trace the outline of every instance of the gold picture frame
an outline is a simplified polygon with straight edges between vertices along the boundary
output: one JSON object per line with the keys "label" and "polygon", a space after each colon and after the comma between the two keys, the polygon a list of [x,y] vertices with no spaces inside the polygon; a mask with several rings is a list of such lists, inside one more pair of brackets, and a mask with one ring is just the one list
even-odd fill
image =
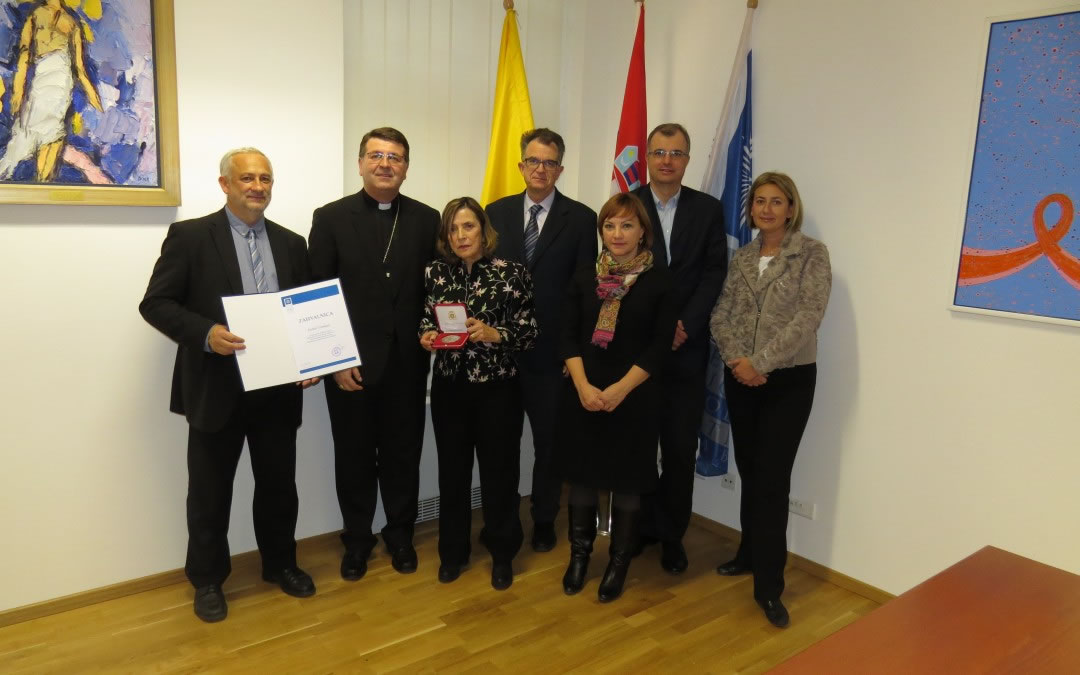
{"label": "gold picture frame", "polygon": [[[64,118],[58,121],[54,112],[52,124],[65,124],[62,139],[54,142],[52,165],[42,158],[44,144],[36,145],[37,162],[27,159],[39,173],[43,166],[52,166],[53,179],[41,180],[40,175],[10,179],[0,178],[0,203],[19,204],[157,206],[178,206],[181,201],[180,186],[174,14],[172,0],[84,0],[37,0],[14,36],[29,43],[37,33],[25,27],[33,10],[55,10],[58,5],[80,28],[69,32],[70,49],[55,49],[56,41],[65,40],[62,35],[46,46],[33,69],[35,79],[51,45],[54,52],[67,52],[53,71],[72,84],[72,95],[65,101],[49,101],[57,112],[66,105]],[[149,9],[153,68],[152,134],[156,166],[156,182],[129,184],[114,181],[110,184],[56,180],[61,174],[61,163],[74,156],[79,163],[64,171],[70,175],[77,169],[90,181],[113,180],[106,171],[93,163],[94,152],[67,153],[75,127],[73,121],[81,119],[80,112],[74,111],[76,96],[87,98],[86,110],[101,121],[111,114],[109,133],[116,137],[118,123],[135,134],[134,127],[148,123],[129,106],[121,111],[124,96],[133,97],[134,85],[118,80],[113,94],[121,97],[109,108],[90,82],[85,65],[92,48],[83,46],[93,39],[94,27],[87,17],[101,20],[105,13]],[[8,120],[12,128],[6,140],[0,139],[0,171],[3,167],[3,156],[14,138],[17,114],[12,114],[10,101],[14,96],[14,80],[19,66],[17,62],[0,73],[0,77],[12,72],[0,82],[1,122]],[[112,162],[127,169],[134,163],[143,166],[149,162],[142,157],[147,144],[144,139],[140,149],[133,150],[131,141],[125,137],[123,164]],[[23,98],[31,101],[33,80],[25,75],[29,57],[22,54],[34,52],[20,45],[14,47],[24,73]],[[117,25],[116,17],[106,17],[109,22],[100,24],[104,31]],[[96,97],[95,110],[89,110],[89,97]],[[114,73],[107,64],[100,70]],[[4,85],[11,91],[3,96]],[[134,161],[131,152],[139,152]],[[106,155],[99,164],[105,166]],[[145,102],[139,109],[146,111]]]}

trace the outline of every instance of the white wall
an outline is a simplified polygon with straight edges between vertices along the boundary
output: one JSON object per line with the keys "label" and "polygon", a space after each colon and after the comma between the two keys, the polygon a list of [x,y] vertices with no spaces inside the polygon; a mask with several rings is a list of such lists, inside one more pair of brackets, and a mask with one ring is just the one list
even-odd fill
{"label": "white wall", "polygon": [[[793,515],[788,537],[792,551],[891,592],[899,593],[988,543],[1073,572],[1080,572],[1080,549],[1075,540],[1080,464],[1074,430],[1075,375],[1080,367],[1076,328],[952,313],[947,308],[969,168],[987,17],[1060,6],[1052,0],[993,0],[884,2],[765,0],[757,13],[754,42],[755,170],[784,169],[797,179],[807,211],[806,230],[829,245],[834,273],[833,295],[820,335],[819,376],[815,408],[794,471],[792,495],[819,505],[814,522]],[[737,527],[737,498],[714,481],[698,481],[696,503],[698,511]],[[683,85],[707,80],[707,68],[682,75]],[[682,109],[693,109],[701,99],[690,94]],[[703,5],[692,22],[711,20]]]}
{"label": "white wall", "polygon": [[[354,192],[361,187],[356,155],[362,135],[374,127],[387,125],[400,129],[410,141],[411,163],[402,192],[441,211],[447,200],[467,194],[478,197],[483,181],[489,139],[493,95],[504,12],[500,3],[483,0],[434,1],[430,0],[363,0],[345,3],[346,44],[345,49],[345,139],[343,156],[346,192]],[[538,126],[558,126],[560,101],[559,69],[563,2],[535,1],[516,3],[534,120]]]}
{"label": "white wall", "polygon": [[[185,554],[186,425],[182,417],[168,413],[168,394],[175,346],[140,319],[137,309],[169,222],[218,210],[225,201],[216,183],[217,160],[230,146],[260,146],[273,161],[277,181],[268,216],[306,236],[312,208],[341,195],[340,150],[343,138],[341,0],[311,0],[300,7],[288,0],[248,3],[185,0],[175,3],[183,206],[176,208],[0,206],[0,285],[9,290],[0,349],[6,385],[0,392],[0,448],[4,468],[0,475],[0,539],[5,553],[0,558],[0,610],[180,567]],[[329,433],[321,391],[308,392],[299,443],[300,537],[341,527],[333,487]],[[234,553],[255,548],[250,516],[251,480],[246,454],[238,473],[230,540]]]}

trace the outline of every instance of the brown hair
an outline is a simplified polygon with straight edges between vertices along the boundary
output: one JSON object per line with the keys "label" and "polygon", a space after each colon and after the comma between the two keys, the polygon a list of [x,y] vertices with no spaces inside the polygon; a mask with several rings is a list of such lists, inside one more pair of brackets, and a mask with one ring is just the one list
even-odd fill
{"label": "brown hair", "polygon": [[678,123],[669,122],[661,124],[654,128],[649,134],[647,138],[647,146],[651,144],[652,137],[658,133],[666,137],[671,137],[678,133],[682,134],[686,141],[686,150],[688,154],[690,150],[690,137],[685,127]]}
{"label": "brown hair", "polygon": [[443,211],[436,242],[436,249],[439,255],[450,262],[458,259],[449,242],[450,229],[456,214],[463,209],[468,209],[475,215],[481,226],[484,257],[491,257],[495,252],[498,236],[484,210],[474,198],[467,196],[449,200]]}
{"label": "brown hair", "polygon": [[602,207],[598,215],[597,231],[602,241],[603,238],[603,223],[613,216],[632,216],[636,218],[644,231],[644,247],[651,249],[654,239],[653,226],[642,200],[634,194],[629,192],[615,194],[609,198]]}
{"label": "brown hair", "polygon": [[362,138],[358,157],[363,158],[366,153],[366,144],[370,139],[375,138],[390,142],[396,143],[403,146],[404,150],[404,160],[406,164],[409,163],[409,144],[403,133],[392,127],[380,127],[367,132]]}
{"label": "brown hair", "polygon": [[797,231],[801,228],[803,217],[802,203],[794,181],[787,175],[781,172],[769,171],[761,174],[754,180],[749,191],[746,208],[747,221],[753,226],[752,211],[754,196],[757,190],[764,185],[771,184],[778,188],[787,197],[792,209],[792,217],[785,222],[785,229],[792,232]]}

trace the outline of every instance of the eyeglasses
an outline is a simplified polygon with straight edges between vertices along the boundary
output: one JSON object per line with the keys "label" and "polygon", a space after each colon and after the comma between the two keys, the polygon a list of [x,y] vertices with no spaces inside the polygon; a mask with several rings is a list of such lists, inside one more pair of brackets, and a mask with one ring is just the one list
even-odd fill
{"label": "eyeglasses", "polygon": [[365,155],[370,162],[374,164],[380,164],[385,159],[391,166],[399,166],[405,162],[405,158],[402,156],[394,153],[370,152]]}
{"label": "eyeglasses", "polygon": [[536,170],[540,165],[549,170],[555,170],[560,166],[559,161],[552,159],[541,160],[535,157],[527,157],[522,160],[524,164],[531,169]]}
{"label": "eyeglasses", "polygon": [[658,149],[647,152],[647,154],[658,159],[662,160],[668,157],[675,161],[689,157],[689,153],[679,150],[668,150]]}

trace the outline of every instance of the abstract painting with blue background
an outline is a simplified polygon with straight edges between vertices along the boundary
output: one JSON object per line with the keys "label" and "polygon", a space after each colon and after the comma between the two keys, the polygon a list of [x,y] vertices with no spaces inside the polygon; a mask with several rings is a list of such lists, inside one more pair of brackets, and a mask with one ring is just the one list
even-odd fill
{"label": "abstract painting with blue background", "polygon": [[953,303],[958,306],[1080,321],[1080,223],[1073,223],[1080,200],[1080,11],[991,24],[958,274]]}

